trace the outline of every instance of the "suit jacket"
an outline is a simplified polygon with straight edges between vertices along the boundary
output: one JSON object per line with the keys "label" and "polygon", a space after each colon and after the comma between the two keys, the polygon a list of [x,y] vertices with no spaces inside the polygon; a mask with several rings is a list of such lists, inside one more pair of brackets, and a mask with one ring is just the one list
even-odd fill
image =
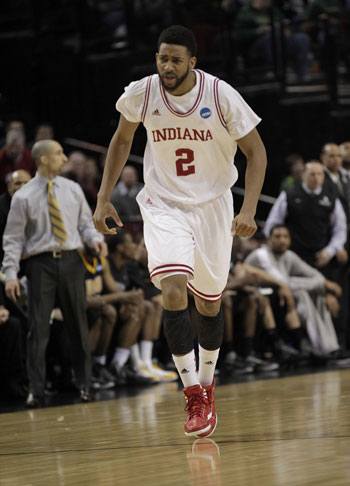
{"label": "suit jacket", "polygon": [[342,205],[347,218],[348,228],[350,224],[350,209],[349,202],[346,197],[346,189],[344,181],[340,172],[341,171],[338,172],[340,181],[339,186],[333,182],[333,181],[327,171],[325,171],[325,184],[331,189],[335,190],[336,194],[340,201]]}

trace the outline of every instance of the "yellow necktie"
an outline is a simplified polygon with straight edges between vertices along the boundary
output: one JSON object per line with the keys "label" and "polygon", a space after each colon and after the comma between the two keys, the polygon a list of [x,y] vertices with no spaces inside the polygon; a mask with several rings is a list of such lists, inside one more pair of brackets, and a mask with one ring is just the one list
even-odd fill
{"label": "yellow necktie", "polygon": [[55,199],[52,186],[53,186],[53,182],[51,179],[48,183],[48,206],[51,224],[55,239],[60,245],[63,245],[67,238],[67,234],[62,215],[59,205],[56,199]]}

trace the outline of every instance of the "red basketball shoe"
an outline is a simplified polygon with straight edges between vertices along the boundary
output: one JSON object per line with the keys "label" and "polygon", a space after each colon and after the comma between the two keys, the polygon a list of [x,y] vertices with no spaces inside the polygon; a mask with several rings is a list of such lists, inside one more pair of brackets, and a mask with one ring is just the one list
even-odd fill
{"label": "red basketball shoe", "polygon": [[184,427],[186,436],[198,436],[198,434],[206,434],[211,428],[210,420],[211,418],[211,409],[206,392],[200,385],[193,385],[193,386],[184,388],[184,393],[187,403],[184,410],[187,411],[187,418]]}
{"label": "red basketball shoe", "polygon": [[197,435],[197,437],[208,437],[214,433],[217,423],[217,415],[215,409],[215,398],[214,394],[215,386],[215,377],[212,384],[208,386],[203,386],[203,388],[206,392],[208,397],[208,401],[211,408],[211,417],[209,421],[210,425],[210,429],[206,431]]}

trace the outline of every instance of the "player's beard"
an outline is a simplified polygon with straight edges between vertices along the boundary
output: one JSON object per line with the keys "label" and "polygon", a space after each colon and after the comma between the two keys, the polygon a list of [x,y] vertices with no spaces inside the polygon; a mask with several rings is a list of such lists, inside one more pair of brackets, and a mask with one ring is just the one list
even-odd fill
{"label": "player's beard", "polygon": [[279,246],[271,248],[273,253],[277,255],[282,255],[286,252],[288,248],[284,245],[280,245],[282,246]]}
{"label": "player's beard", "polygon": [[162,84],[165,90],[170,92],[173,91],[179,87],[187,77],[189,74],[190,68],[189,70],[189,66],[183,76],[179,77],[173,86],[170,87],[168,86],[164,83],[162,75],[160,74],[158,68],[157,70]]}

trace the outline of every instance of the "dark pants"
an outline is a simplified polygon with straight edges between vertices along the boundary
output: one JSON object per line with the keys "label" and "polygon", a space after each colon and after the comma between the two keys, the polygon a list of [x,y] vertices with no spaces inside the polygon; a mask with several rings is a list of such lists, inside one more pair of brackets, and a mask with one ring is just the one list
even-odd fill
{"label": "dark pants", "polygon": [[6,322],[0,325],[0,378],[1,386],[0,395],[5,394],[11,394],[15,391],[15,387],[26,383],[24,341],[24,330],[20,320],[11,316]]}
{"label": "dark pants", "polygon": [[347,266],[338,262],[334,256],[329,263],[324,267],[319,269],[326,279],[331,280],[339,284],[342,289],[342,295],[339,300],[340,308],[339,316],[332,318],[337,335],[340,347],[345,350],[348,346],[349,318],[348,310],[349,308],[349,297],[348,270]]}
{"label": "dark pants", "polygon": [[77,387],[88,386],[90,382],[91,370],[91,361],[88,338],[88,329],[86,317],[85,268],[77,252],[67,252],[60,258],[54,258],[50,255],[44,254],[36,255],[28,260],[26,270],[28,281],[29,323],[29,330],[27,342],[27,368],[30,391],[41,396],[44,392],[46,367],[45,362],[45,354],[50,332],[50,314],[56,303],[60,308],[70,336],[72,351],[72,361]]}

